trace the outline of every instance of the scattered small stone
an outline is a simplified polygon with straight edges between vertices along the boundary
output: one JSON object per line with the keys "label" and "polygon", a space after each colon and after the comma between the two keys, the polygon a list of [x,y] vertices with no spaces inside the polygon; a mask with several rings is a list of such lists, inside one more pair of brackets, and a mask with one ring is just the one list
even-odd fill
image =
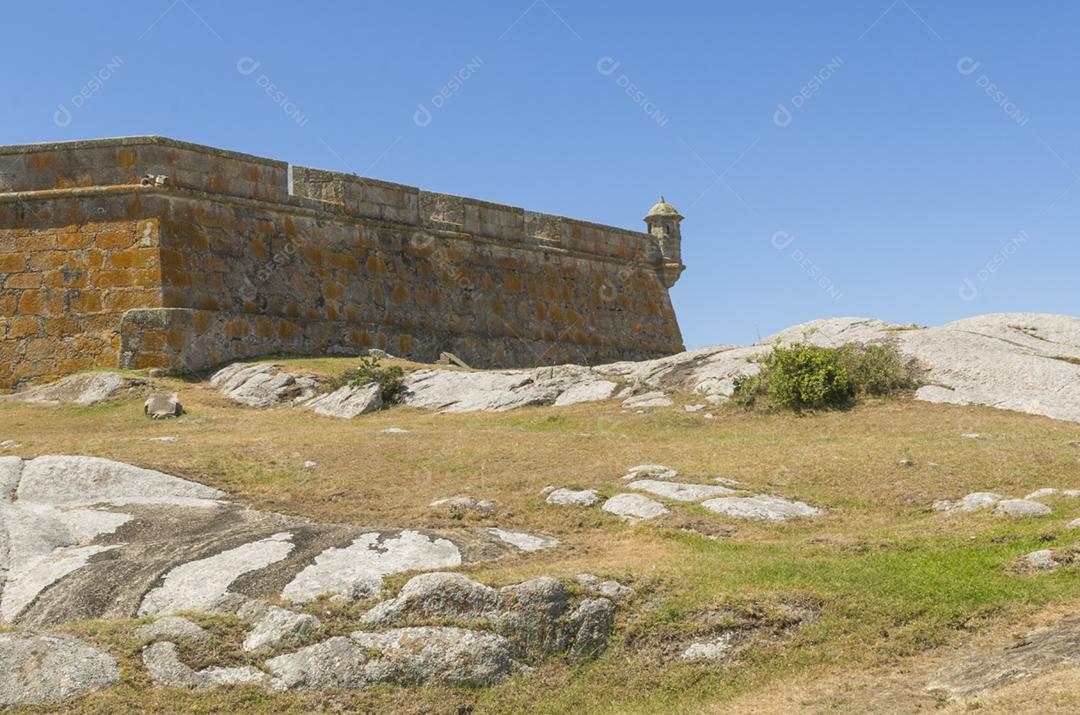
{"label": "scattered small stone", "polygon": [[702,502],[702,506],[712,511],[737,518],[773,521],[784,521],[794,518],[815,516],[821,514],[822,510],[798,501],[793,501],[770,495],[756,495],[749,497],[723,497]]}
{"label": "scattered small stone", "polygon": [[704,419],[714,419],[714,415],[710,413],[706,413],[703,415]]}
{"label": "scattered small stone", "polygon": [[1068,442],[1068,446],[1075,447],[1080,447],[1080,441],[1075,440],[1073,441]]}
{"label": "scattered small stone", "polygon": [[1066,526],[1066,528],[1071,529],[1076,529],[1080,528],[1080,517],[1069,522]]}
{"label": "scattered small stone", "polygon": [[1045,572],[1053,571],[1061,566],[1054,558],[1052,549],[1043,549],[1035,551],[1023,556],[1021,560],[1024,566],[1036,571]]}
{"label": "scattered small stone", "polygon": [[207,631],[193,622],[185,618],[177,616],[169,616],[157,620],[152,623],[141,626],[135,630],[135,636],[143,640],[196,641],[205,641],[210,637]]}
{"label": "scattered small stone", "polygon": [[311,470],[317,467],[318,463],[312,460],[307,460],[303,462],[303,470]]}
{"label": "scattered small stone", "polygon": [[382,430],[383,433],[390,434],[405,434],[409,433],[409,430],[395,427],[391,427]]}
{"label": "scattered small stone", "polygon": [[372,357],[379,359],[392,359],[393,356],[381,349],[375,348],[370,348],[363,352],[365,356]]}
{"label": "scattered small stone", "polygon": [[692,413],[700,411],[705,408],[705,404],[695,404],[691,405],[685,405],[684,410],[689,413]]}
{"label": "scattered small stone", "polygon": [[1062,496],[1071,498],[1080,497],[1080,489],[1066,489],[1061,492]]}
{"label": "scattered small stone", "polygon": [[153,419],[163,419],[175,417],[179,417],[184,412],[177,393],[154,393],[144,402],[144,413]]}
{"label": "scattered small stone", "polygon": [[981,435],[978,433],[965,433],[960,436],[964,439],[973,440],[980,439]]}
{"label": "scattered small stone", "polygon": [[0,448],[7,450],[16,448],[21,447],[21,444],[16,442],[15,440],[8,439],[6,440],[0,441]]}
{"label": "scattered small stone", "polygon": [[1011,499],[998,502],[994,514],[1018,517],[1037,516],[1044,516],[1049,515],[1052,511],[1050,507],[1044,504],[1024,499]]}
{"label": "scattered small stone", "polygon": [[662,504],[640,494],[623,493],[613,496],[602,505],[604,511],[617,515],[631,522],[639,520],[649,520],[666,514],[669,510]]}
{"label": "scattered small stone", "polygon": [[452,512],[459,512],[470,511],[482,514],[488,514],[495,510],[496,504],[494,501],[485,499],[479,500],[467,495],[459,495],[457,496],[438,499],[430,503],[429,507],[436,508],[444,508]]}
{"label": "scattered small stone", "polygon": [[713,661],[723,659],[730,652],[732,645],[733,633],[729,631],[724,633],[717,637],[706,641],[692,642],[680,655],[681,660],[694,661]]}
{"label": "scattered small stone", "polygon": [[712,480],[719,484],[730,486],[736,486],[740,484],[740,482],[736,480],[730,478],[722,477],[717,477]]}
{"label": "scattered small stone", "polygon": [[546,503],[556,505],[586,507],[592,506],[598,501],[599,497],[597,491],[593,489],[589,489],[577,491],[563,488],[553,490],[549,493],[546,499]]}
{"label": "scattered small stone", "polygon": [[168,435],[164,436],[156,437],[150,439],[149,441],[166,443],[177,441],[177,437],[173,435]]}
{"label": "scattered small stone", "polygon": [[673,406],[674,402],[663,392],[659,391],[653,391],[633,396],[623,401],[622,405],[629,409],[657,408]]}
{"label": "scattered small stone", "polygon": [[905,467],[910,467],[914,466],[914,461],[907,459],[903,459],[898,461],[898,465]]}
{"label": "scattered small stone", "polygon": [[1058,489],[1050,487],[1045,488],[1041,488],[1025,496],[1024,499],[1029,500],[1041,499],[1045,497],[1054,495],[1059,493]]}
{"label": "scattered small stone", "polygon": [[627,480],[644,478],[663,479],[669,479],[678,475],[677,471],[664,465],[652,464],[644,464],[628,468],[627,474],[622,478]]}

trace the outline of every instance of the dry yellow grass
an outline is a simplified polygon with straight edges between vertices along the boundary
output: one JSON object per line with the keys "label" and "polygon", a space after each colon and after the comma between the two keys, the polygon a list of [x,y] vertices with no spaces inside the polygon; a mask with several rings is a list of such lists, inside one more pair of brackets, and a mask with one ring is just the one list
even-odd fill
{"label": "dry yellow grass", "polygon": [[[305,712],[336,709],[381,712],[583,712],[779,712],[777,701],[808,711],[871,711],[876,689],[866,673],[888,674],[896,683],[895,712],[937,705],[918,683],[926,664],[961,644],[971,633],[1072,600],[1077,571],[1070,569],[1036,579],[1007,576],[1003,565],[1042,544],[1071,544],[1064,523],[1080,515],[1080,500],[1056,499],[1052,518],[1008,521],[987,514],[945,515],[928,510],[932,501],[986,489],[1018,497],[1044,486],[1080,487],[1080,426],[1006,412],[901,401],[872,403],[852,410],[804,417],[721,411],[713,421],[677,408],[642,415],[624,411],[614,402],[489,414],[449,415],[397,408],[352,420],[334,420],[291,409],[261,411],[234,406],[200,382],[163,381],[181,394],[187,413],[181,421],[150,422],[136,400],[85,408],[0,403],[0,438],[20,442],[19,455],[88,454],[151,467],[221,488],[251,506],[322,520],[384,526],[490,525],[552,534],[563,543],[555,550],[473,566],[470,575],[491,584],[543,574],[569,577],[584,570],[634,583],[638,593],[620,614],[619,631],[606,655],[586,666],[554,660],[527,676],[484,692],[378,689],[371,692],[273,695],[249,690],[196,694],[146,688],[129,624],[82,624],[71,628],[108,646],[125,664],[122,687],[81,700],[77,712]],[[828,509],[823,517],[780,525],[736,522],[688,505],[674,505],[671,516],[633,528],[600,511],[548,506],[539,492],[547,485],[597,489],[605,496],[621,490],[626,466],[659,462],[677,468],[683,482],[733,477],[752,490],[797,498]],[[815,609],[815,622],[760,638],[731,665],[706,667],[676,663],[665,655],[691,623],[723,610],[760,611],[763,623],[794,604]],[[427,506],[433,499],[459,494],[496,500],[494,516],[458,519]],[[295,362],[330,374],[351,362],[325,360]],[[1071,702],[1067,687],[1050,704]],[[385,434],[387,427],[407,428],[408,434]],[[150,441],[162,435],[176,435],[175,442]]]}

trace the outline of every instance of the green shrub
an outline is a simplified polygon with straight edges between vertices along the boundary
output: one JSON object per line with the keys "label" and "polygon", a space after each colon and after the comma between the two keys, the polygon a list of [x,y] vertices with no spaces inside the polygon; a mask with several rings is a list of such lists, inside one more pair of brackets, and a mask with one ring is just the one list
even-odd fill
{"label": "green shrub", "polygon": [[378,358],[372,357],[362,357],[359,367],[344,371],[338,383],[355,387],[376,383],[380,386],[382,399],[385,404],[394,404],[400,400],[405,390],[404,379],[404,370],[399,366],[382,366]]}
{"label": "green shrub", "polygon": [[904,360],[895,343],[875,344],[850,343],[837,348],[821,347],[804,343],[794,343],[787,346],[775,345],[769,355],[760,359],[761,369],[757,375],[735,378],[732,401],[748,409],[766,401],[773,408],[801,411],[809,409],[833,409],[851,406],[857,398],[867,396],[885,397],[918,387],[917,371],[913,363]]}

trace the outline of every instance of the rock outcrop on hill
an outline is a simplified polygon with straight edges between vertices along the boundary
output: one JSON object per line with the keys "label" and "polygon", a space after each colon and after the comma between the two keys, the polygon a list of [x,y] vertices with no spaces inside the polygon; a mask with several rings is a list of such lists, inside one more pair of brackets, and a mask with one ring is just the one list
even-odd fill
{"label": "rock outcrop on hill", "polygon": [[314,523],[303,519],[248,509],[227,500],[221,491],[159,472],[99,458],[74,456],[45,456],[25,461],[15,456],[0,459],[0,623],[35,627],[82,619],[165,615],[181,611],[235,611],[248,598],[276,597],[302,604],[326,593],[338,599],[379,596],[383,576],[406,571],[443,569],[555,543],[533,535],[493,529],[438,530],[374,528]]}

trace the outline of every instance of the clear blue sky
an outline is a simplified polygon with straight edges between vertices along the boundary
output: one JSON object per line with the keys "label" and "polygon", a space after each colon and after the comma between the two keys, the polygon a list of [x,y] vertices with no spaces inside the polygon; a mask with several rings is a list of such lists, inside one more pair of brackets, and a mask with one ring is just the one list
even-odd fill
{"label": "clear blue sky", "polygon": [[990,311],[1080,312],[1080,82],[1080,4],[1073,2],[1008,3],[869,0],[842,2],[571,2],[567,0],[306,3],[127,0],[107,3],[9,3],[4,10],[6,57],[0,141],[14,143],[141,134],[156,134],[637,229],[660,192],[684,213],[684,261],[689,267],[672,294],[688,346],[750,341],[797,322],[838,314],[933,324]]}

